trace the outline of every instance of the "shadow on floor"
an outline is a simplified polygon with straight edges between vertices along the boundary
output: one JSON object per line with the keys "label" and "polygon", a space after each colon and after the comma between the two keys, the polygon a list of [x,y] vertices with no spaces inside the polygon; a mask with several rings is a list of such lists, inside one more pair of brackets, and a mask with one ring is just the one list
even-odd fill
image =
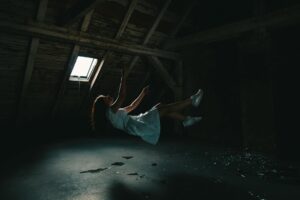
{"label": "shadow on floor", "polygon": [[155,183],[160,184],[160,188],[159,192],[153,192],[149,187],[149,191],[146,186],[142,186],[138,188],[133,188],[121,182],[114,182],[112,186],[111,185],[110,198],[112,200],[117,200],[121,199],[125,200],[152,199],[177,200],[188,199],[201,199],[205,200],[207,199],[212,200],[217,199],[246,200],[254,199],[248,192],[231,186],[224,183],[217,182],[214,180],[198,176],[194,176],[186,174],[178,174]]}

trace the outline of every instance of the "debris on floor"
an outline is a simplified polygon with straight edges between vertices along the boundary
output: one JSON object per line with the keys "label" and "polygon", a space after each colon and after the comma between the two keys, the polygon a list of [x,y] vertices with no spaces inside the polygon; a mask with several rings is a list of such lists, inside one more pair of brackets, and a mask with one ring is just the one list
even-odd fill
{"label": "debris on floor", "polygon": [[82,173],[98,173],[107,169],[109,168],[99,168],[97,169],[93,169],[79,172]]}
{"label": "debris on floor", "polygon": [[122,162],[115,162],[110,165],[112,165],[117,166],[121,166],[125,164]]}
{"label": "debris on floor", "polygon": [[130,159],[134,157],[132,156],[122,156],[122,158],[126,159]]}
{"label": "debris on floor", "polygon": [[[252,152],[240,152],[238,153],[230,151],[224,151],[224,152],[213,155],[210,156],[212,161],[214,165],[219,164],[227,170],[234,172],[243,178],[246,178],[246,176],[257,176],[263,179],[269,179],[277,180],[281,182],[288,182],[291,184],[300,184],[300,175],[299,171],[296,167],[292,166],[286,166],[274,158],[258,153]],[[203,154],[208,155],[206,152]]]}
{"label": "debris on floor", "polygon": [[136,173],[128,173],[127,175],[135,176],[139,174],[135,172]]}

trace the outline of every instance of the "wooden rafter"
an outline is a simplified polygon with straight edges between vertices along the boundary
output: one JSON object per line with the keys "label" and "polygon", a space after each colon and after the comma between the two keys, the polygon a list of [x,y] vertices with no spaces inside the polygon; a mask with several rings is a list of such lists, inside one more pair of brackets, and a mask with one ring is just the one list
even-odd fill
{"label": "wooden rafter", "polygon": [[[156,18],[152,26],[148,32],[146,36],[143,41],[143,45],[146,45],[149,41],[151,37],[157,28],[157,27],[172,1],[173,0],[167,0],[162,8],[160,12]],[[139,58],[139,56],[134,56],[134,57],[131,62],[128,68],[126,76],[128,76],[130,73],[132,69],[133,69]]]}
{"label": "wooden rafter", "polygon": [[[78,45],[74,45],[73,49],[68,62],[66,71],[64,75],[64,77],[60,85],[59,91],[58,91],[55,102],[52,109],[52,117],[54,117],[56,115],[57,111],[62,99],[68,79],[71,73],[73,67],[75,63],[78,56],[80,50],[80,46]],[[93,10],[89,10],[91,11],[84,17],[80,30],[84,32],[87,31],[89,25],[93,14]]]}
{"label": "wooden rafter", "polygon": [[62,26],[69,25],[76,21],[77,20],[83,17],[89,13],[95,8],[98,3],[103,2],[105,1],[103,0],[80,0],[65,12],[64,13],[62,17],[60,17],[58,24]]}
{"label": "wooden rafter", "polygon": [[116,40],[119,40],[122,35],[123,34],[128,23],[132,15],[132,14],[136,7],[137,3],[138,0],[132,0],[127,11],[123,20],[115,37]]}
{"label": "wooden rafter", "polygon": [[[157,16],[157,11],[159,8],[148,0],[139,0],[139,2],[135,8],[136,11],[144,15],[155,17]],[[175,23],[179,20],[178,19],[177,15],[170,13],[166,13],[163,20],[169,23]],[[125,6],[127,6],[129,0],[109,0],[109,2],[113,2],[120,5]]]}
{"label": "wooden rafter", "polygon": [[[21,122],[23,113],[23,108],[25,99],[30,81],[31,81],[32,73],[34,68],[34,64],[39,44],[39,38],[32,38],[30,45],[29,51],[26,64],[22,87],[18,106],[17,116],[17,120],[16,122],[18,126],[20,122]],[[40,0],[38,10],[36,16],[36,20],[37,22],[41,22],[44,20],[46,13],[47,8],[48,0]]]}
{"label": "wooden rafter", "polygon": [[0,29],[3,31],[21,35],[33,35],[37,37],[44,38],[49,40],[53,40],[67,43],[76,44],[87,47],[104,50],[110,50],[127,54],[140,55],[149,55],[161,57],[169,59],[176,60],[180,57],[179,54],[162,50],[148,48],[141,45],[127,44],[118,42],[117,40],[104,38],[100,36],[97,36],[80,31],[72,31],[65,28],[43,24],[30,23],[32,25],[23,25],[11,23],[4,22],[0,22]]}
{"label": "wooden rafter", "polygon": [[170,35],[169,36],[170,38],[174,38],[179,31],[182,27],[184,23],[185,23],[187,18],[198,1],[199,0],[194,0],[189,4],[188,5],[183,13],[184,13],[181,17],[179,21],[172,31]]}
{"label": "wooden rafter", "polygon": [[[176,26],[172,30],[168,40],[170,40],[175,37],[178,32],[181,28],[185,22],[187,18],[197,2],[199,1],[195,0],[192,0],[192,1],[185,9],[182,16],[181,17],[179,21]],[[177,70],[182,70],[182,61],[180,60],[174,64],[178,65],[177,66]],[[180,86],[182,84],[180,80],[182,78],[179,76],[182,76],[180,72],[178,75],[178,82]],[[144,83],[147,83],[149,78],[150,78],[150,74],[149,76],[146,76],[144,80]],[[162,90],[162,95],[159,96],[162,96],[165,91],[165,89]],[[180,95],[176,94],[174,95],[177,96],[179,98],[178,96]],[[165,47],[166,46],[163,46],[163,50]],[[167,44],[166,42],[165,44]],[[181,64],[178,64],[179,63]]]}
{"label": "wooden rafter", "polygon": [[205,31],[202,31],[198,33],[194,34],[178,39],[170,41],[166,46],[169,49],[173,49],[189,45],[200,43],[209,43],[223,40],[235,37],[238,37],[241,33],[250,31],[262,28],[262,27],[267,28],[275,28],[292,24],[300,23],[300,5],[299,5],[288,8],[262,16],[256,17],[225,25]]}
{"label": "wooden rafter", "polygon": [[[132,0],[125,15],[117,33],[116,34],[115,39],[118,40],[119,40],[124,32],[127,25],[131,17],[133,12],[136,7],[137,3],[138,0]],[[108,51],[107,51],[104,56],[103,55],[102,61],[95,74],[90,85],[89,92],[89,94],[92,90],[97,80],[101,69],[104,64],[105,61],[110,57],[112,52]]]}

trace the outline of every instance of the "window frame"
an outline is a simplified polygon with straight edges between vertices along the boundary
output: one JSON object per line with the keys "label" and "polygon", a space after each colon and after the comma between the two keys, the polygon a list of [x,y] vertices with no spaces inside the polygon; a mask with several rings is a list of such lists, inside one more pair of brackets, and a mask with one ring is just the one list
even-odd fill
{"label": "window frame", "polygon": [[[100,59],[96,57],[93,57],[85,55],[78,55],[76,58],[76,59],[72,68],[71,72],[69,76],[69,81],[75,81],[86,82],[90,82],[96,70],[99,66],[100,62]],[[71,75],[73,71],[77,61],[77,59],[80,57],[92,58],[93,60],[87,72],[87,76],[77,76]],[[92,65],[95,59],[97,60],[95,65],[94,66],[93,68]]]}

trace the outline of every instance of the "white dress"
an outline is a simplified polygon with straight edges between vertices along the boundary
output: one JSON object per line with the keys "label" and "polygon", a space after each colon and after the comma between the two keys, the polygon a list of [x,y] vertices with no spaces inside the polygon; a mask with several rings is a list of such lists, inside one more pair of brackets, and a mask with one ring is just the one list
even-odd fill
{"label": "white dress", "polygon": [[106,116],[111,123],[113,127],[124,131],[131,135],[138,136],[142,138],[145,141],[151,144],[155,144],[158,142],[160,135],[160,118],[159,113],[156,107],[154,107],[148,111],[145,112],[138,115],[128,115],[126,111],[122,109],[120,109],[115,113],[109,108],[107,109]]}

